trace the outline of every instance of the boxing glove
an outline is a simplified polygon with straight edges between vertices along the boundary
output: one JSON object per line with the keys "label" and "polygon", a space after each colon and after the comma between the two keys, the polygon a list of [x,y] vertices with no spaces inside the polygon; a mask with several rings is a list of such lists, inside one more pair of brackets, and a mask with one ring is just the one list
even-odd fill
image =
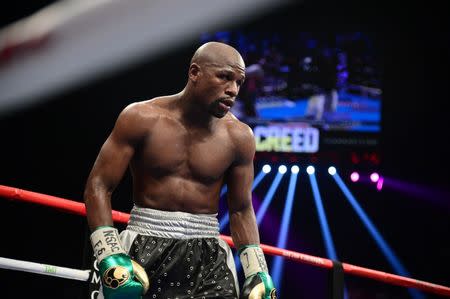
{"label": "boxing glove", "polygon": [[116,228],[108,226],[100,226],[94,230],[90,237],[92,246],[99,265],[99,271],[103,288],[103,294],[105,299],[138,299],[149,290],[149,279],[144,269],[127,255],[120,242],[118,232]]}
{"label": "boxing glove", "polygon": [[241,264],[244,270],[245,280],[241,293],[241,298],[248,299],[277,299],[276,290],[269,274],[263,251],[262,250],[259,245],[247,245],[239,248],[239,253]]}

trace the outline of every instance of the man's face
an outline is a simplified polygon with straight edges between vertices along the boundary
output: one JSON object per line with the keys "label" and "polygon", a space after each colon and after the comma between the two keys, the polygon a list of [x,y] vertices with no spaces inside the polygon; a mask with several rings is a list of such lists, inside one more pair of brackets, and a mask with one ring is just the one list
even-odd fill
{"label": "man's face", "polygon": [[206,64],[202,66],[202,69],[198,84],[199,91],[199,95],[206,106],[210,114],[218,118],[222,118],[231,108],[234,105],[236,97],[245,79],[245,66],[241,63],[236,63],[234,64]]}

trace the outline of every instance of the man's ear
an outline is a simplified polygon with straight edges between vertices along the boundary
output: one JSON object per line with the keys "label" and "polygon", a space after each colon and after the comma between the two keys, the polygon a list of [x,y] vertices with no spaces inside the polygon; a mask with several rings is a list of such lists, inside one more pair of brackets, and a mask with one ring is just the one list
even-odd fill
{"label": "man's ear", "polygon": [[200,71],[200,66],[196,63],[192,63],[189,68],[189,78],[191,81],[196,82],[198,78]]}

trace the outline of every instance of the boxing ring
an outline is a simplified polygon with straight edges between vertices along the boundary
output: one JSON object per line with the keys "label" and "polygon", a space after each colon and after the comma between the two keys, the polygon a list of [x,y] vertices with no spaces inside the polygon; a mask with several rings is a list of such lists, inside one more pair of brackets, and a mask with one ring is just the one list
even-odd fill
{"label": "boxing ring", "polygon": [[[280,256],[293,261],[331,270],[341,270],[342,275],[335,275],[337,280],[341,280],[342,290],[337,290],[337,293],[343,293],[343,275],[346,274],[365,278],[382,282],[388,284],[409,288],[414,288],[429,293],[450,297],[450,288],[445,286],[375,270],[346,263],[342,263],[328,259],[305,254],[275,247],[269,245],[261,244],[264,253],[269,255]],[[12,200],[17,200],[51,207],[66,212],[82,216],[86,216],[86,211],[84,203],[74,201],[62,198],[2,185],[0,185],[0,197]],[[75,280],[88,281],[91,276],[91,270],[83,270],[73,269],[38,263],[23,261],[0,257],[0,268],[11,270],[29,272],[33,273],[58,277]],[[112,213],[113,220],[118,223],[127,223],[129,218],[129,214],[113,210]],[[219,236],[233,248],[234,246],[231,236],[221,235]],[[341,288],[338,281],[336,287]]]}

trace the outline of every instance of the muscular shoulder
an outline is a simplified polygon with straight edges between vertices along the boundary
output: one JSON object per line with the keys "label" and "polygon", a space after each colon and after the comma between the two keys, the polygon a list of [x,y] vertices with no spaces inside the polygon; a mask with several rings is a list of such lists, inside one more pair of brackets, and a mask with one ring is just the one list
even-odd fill
{"label": "muscular shoulder", "polygon": [[155,98],[150,100],[132,103],[125,107],[119,115],[119,119],[122,118],[128,119],[131,118],[137,118],[140,120],[146,120],[144,119],[150,120],[157,117],[162,114],[164,109],[162,103],[161,98]]}
{"label": "muscular shoulder", "polygon": [[168,108],[171,102],[171,96],[165,96],[163,97],[157,97],[150,100],[143,101],[131,103],[123,109],[119,116],[118,121],[125,121],[129,125],[136,124],[140,124],[146,126],[150,125],[156,121],[163,116],[167,116],[169,113]]}
{"label": "muscular shoulder", "polygon": [[163,113],[162,109],[158,103],[157,98],[147,101],[135,102],[128,105],[122,110],[117,119],[115,125],[113,132],[117,137],[123,138],[131,140],[136,140],[145,137],[158,120]]}
{"label": "muscular shoulder", "polygon": [[236,151],[236,155],[237,159],[242,160],[253,160],[254,155],[255,151],[255,142],[253,132],[250,127],[246,124],[240,121],[234,116],[230,114],[225,120],[228,133]]}

